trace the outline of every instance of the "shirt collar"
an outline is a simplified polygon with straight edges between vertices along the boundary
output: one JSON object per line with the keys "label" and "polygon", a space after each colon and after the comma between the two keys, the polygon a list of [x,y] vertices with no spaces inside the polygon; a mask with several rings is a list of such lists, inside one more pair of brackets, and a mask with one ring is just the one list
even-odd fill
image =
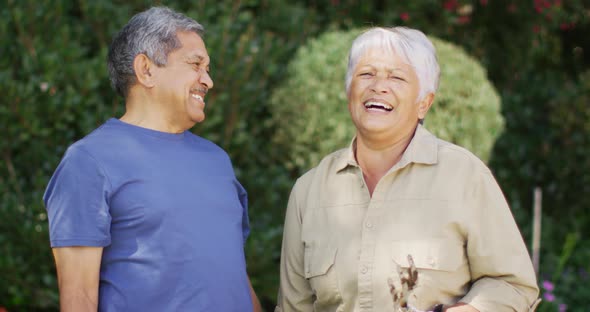
{"label": "shirt collar", "polygon": [[[438,142],[436,137],[427,130],[419,123],[413,137],[398,163],[393,168],[401,168],[406,166],[411,163],[415,163],[431,165],[437,163]],[[342,153],[336,163],[335,168],[338,172],[350,166],[358,167],[358,164],[355,158],[354,153],[356,141],[356,135],[352,140],[349,146],[344,153]]]}

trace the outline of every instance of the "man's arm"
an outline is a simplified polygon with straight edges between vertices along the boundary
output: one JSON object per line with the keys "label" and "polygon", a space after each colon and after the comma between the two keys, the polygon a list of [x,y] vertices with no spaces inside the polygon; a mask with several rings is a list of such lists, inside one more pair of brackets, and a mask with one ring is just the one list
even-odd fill
{"label": "man's arm", "polygon": [[252,298],[253,310],[255,312],[262,312],[262,308],[259,300],[254,290],[250,281],[250,279],[248,279],[249,286],[251,298]]}
{"label": "man's arm", "polygon": [[58,248],[53,248],[53,252],[57,270],[60,299],[60,311],[65,312],[73,311],[78,312],[92,311],[96,312],[98,307],[98,296],[100,267],[103,247],[60,247]]}

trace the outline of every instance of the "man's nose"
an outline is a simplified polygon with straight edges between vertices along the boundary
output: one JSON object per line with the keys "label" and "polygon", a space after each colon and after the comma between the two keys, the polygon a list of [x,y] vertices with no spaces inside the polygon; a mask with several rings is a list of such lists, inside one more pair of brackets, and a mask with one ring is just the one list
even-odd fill
{"label": "man's nose", "polygon": [[204,85],[209,89],[212,89],[214,85],[213,81],[210,75],[207,71],[203,71],[203,73],[200,77],[199,82]]}

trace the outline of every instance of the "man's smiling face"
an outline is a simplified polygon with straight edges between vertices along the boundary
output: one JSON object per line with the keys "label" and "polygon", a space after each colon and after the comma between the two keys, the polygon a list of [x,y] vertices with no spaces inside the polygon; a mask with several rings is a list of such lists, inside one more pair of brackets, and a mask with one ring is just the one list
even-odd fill
{"label": "man's smiling face", "polygon": [[157,96],[159,101],[166,106],[166,110],[172,114],[167,114],[169,118],[173,118],[176,124],[189,125],[185,128],[191,128],[194,124],[204,120],[205,96],[209,89],[213,88],[213,82],[209,74],[209,64],[210,60],[204,43],[200,36],[193,32],[178,32],[177,37],[181,44],[181,48],[171,52],[168,56],[166,65],[156,69],[157,73]]}

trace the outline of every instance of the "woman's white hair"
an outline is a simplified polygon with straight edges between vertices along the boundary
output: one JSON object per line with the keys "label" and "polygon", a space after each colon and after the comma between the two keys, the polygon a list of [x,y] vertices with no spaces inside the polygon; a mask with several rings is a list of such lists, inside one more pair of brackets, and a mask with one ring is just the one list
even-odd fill
{"label": "woman's white hair", "polygon": [[376,27],[368,30],[361,34],[354,40],[349,54],[348,67],[346,75],[346,91],[349,95],[349,90],[354,70],[359,59],[370,49],[382,49],[394,52],[403,58],[405,62],[414,68],[420,84],[418,101],[421,101],[427,94],[436,92],[439,84],[440,69],[437,61],[436,50],[431,41],[427,38],[425,34],[418,30],[405,27],[396,27],[388,28]]}

